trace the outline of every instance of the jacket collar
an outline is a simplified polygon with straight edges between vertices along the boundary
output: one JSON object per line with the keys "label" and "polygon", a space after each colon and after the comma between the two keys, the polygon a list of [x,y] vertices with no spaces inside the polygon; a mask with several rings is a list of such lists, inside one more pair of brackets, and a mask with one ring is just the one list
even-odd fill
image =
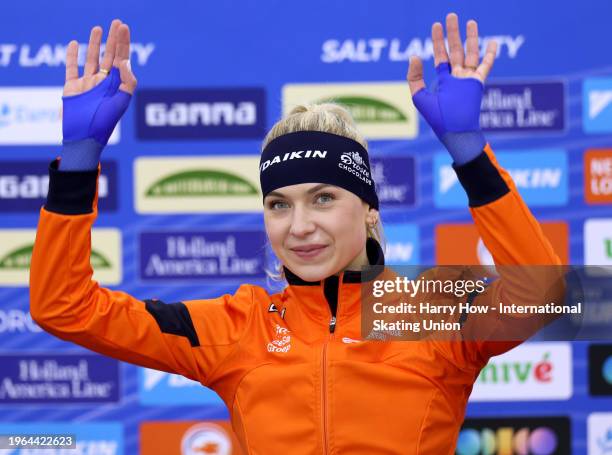
{"label": "jacket collar", "polygon": [[[373,238],[369,237],[366,242],[366,252],[369,263],[372,267],[368,268],[365,272],[348,270],[341,273],[342,277],[342,283],[359,283],[373,279],[381,272],[385,265],[384,254],[380,244]],[[283,267],[286,279],[290,286],[319,286],[332,277],[329,277],[321,281],[307,281],[302,279],[289,270],[287,267]]]}
{"label": "jacket collar", "polygon": [[382,273],[385,267],[384,254],[380,245],[374,238],[368,238],[366,245],[366,251],[369,263],[374,267],[369,267],[364,271],[344,271],[320,281],[305,281],[284,266],[284,272],[288,285],[283,294],[288,307],[292,307],[290,311],[295,317],[297,312],[309,319],[326,326],[331,323],[332,317],[336,317],[335,323],[342,325],[344,321],[360,313],[361,305],[361,283],[372,280]]}

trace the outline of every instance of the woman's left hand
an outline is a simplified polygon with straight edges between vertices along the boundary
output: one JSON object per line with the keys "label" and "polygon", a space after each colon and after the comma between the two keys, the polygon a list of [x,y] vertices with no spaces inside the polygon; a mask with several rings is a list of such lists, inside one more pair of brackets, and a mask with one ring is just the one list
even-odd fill
{"label": "woman's left hand", "polygon": [[479,126],[480,106],[484,88],[483,84],[492,68],[497,51],[497,44],[494,40],[488,43],[484,58],[480,61],[478,26],[474,20],[467,21],[466,53],[464,50],[459,31],[457,14],[449,13],[446,20],[450,57],[446,49],[442,24],[436,22],[432,27],[432,39],[434,51],[434,60],[438,83],[434,91],[428,90],[423,79],[423,63],[418,57],[411,57],[407,77],[414,104],[452,155],[456,164],[464,164],[477,156],[483,149],[486,143]]}

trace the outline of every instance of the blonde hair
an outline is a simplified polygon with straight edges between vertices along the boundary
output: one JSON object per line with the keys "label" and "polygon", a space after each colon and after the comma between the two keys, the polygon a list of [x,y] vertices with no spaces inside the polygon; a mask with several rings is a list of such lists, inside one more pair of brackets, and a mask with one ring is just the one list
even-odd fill
{"label": "blonde hair", "polygon": [[[272,127],[264,139],[262,146],[262,151],[273,140],[282,135],[300,131],[316,131],[330,133],[349,138],[357,142],[368,151],[368,145],[364,136],[358,131],[354,120],[348,109],[339,104],[327,102],[326,103],[299,105],[295,107]],[[379,242],[384,252],[385,244],[382,222],[379,215],[375,227],[366,226],[367,237],[371,237]],[[284,281],[284,273],[282,264],[278,263],[273,271],[266,270],[268,277],[275,281]]]}

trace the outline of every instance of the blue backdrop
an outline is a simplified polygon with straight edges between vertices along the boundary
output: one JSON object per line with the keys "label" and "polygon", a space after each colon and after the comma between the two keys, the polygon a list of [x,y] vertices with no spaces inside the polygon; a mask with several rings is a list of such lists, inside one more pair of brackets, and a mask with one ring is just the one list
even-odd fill
{"label": "blue backdrop", "polygon": [[[120,125],[120,131],[104,153],[107,193],[96,227],[110,229],[99,245],[101,282],[144,299],[155,297],[169,302],[232,293],[243,280],[266,285],[262,272],[262,218],[245,195],[243,209],[228,212],[233,204],[196,198],[189,208],[147,200],[137,182],[152,186],[147,164],[161,171],[183,160],[190,169],[206,167],[210,156],[241,159],[217,164],[227,172],[255,164],[264,132],[281,116],[283,107],[298,98],[311,100],[361,96],[363,123],[368,123],[367,106],[380,114],[369,137],[371,156],[380,163],[378,181],[389,193],[382,212],[394,263],[433,264],[443,260],[445,252],[436,250],[437,229],[442,225],[471,222],[462,196],[444,171],[449,164],[434,134],[415,115],[403,88],[410,53],[423,57],[427,81],[433,77],[433,61],[429,39],[430,25],[455,10],[463,23],[471,17],[479,22],[481,39],[497,39],[501,46],[482,108],[488,139],[520,184],[520,188],[539,221],[563,223],[556,246],[566,250],[569,264],[612,263],[612,65],[608,57],[610,1],[540,1],[472,2],[385,0],[283,2],[278,0],[209,2],[186,0],[174,3],[108,0],[100,3],[68,1],[43,2],[26,1],[3,4],[0,15],[0,347],[0,431],[49,432],[49,422],[73,422],[63,426],[88,444],[92,453],[139,453],[141,422],[227,419],[227,410],[209,394],[177,378],[122,363],[118,369],[88,356],[86,351],[39,331],[28,315],[27,271],[20,260],[36,225],[44,191],[46,166],[59,152],[60,127],[58,110],[64,74],[65,45],[73,38],[84,44],[93,25],[107,27],[115,16],[130,24],[133,42],[131,64],[139,82],[137,94]],[[545,453],[605,454],[612,450],[612,373],[603,374],[602,395],[595,395],[589,381],[589,343],[571,343],[569,395],[556,393],[531,401],[520,397],[504,401],[505,389],[500,387],[500,400],[471,402],[467,414],[469,418],[566,417],[572,446]],[[254,273],[168,276],[147,267],[152,255],[163,259],[173,255],[162,245],[208,238],[226,242],[233,232],[241,258],[257,261]],[[38,395],[27,398],[14,386],[45,382],[68,388],[64,399]],[[79,385],[99,389],[88,394],[54,377],[35,376],[42,369],[80,368]],[[500,435],[490,452],[480,435],[478,444],[465,445],[463,453],[501,453]],[[386,116],[402,115],[406,133],[394,134]],[[506,425],[522,428],[521,419],[487,424],[493,429]],[[506,390],[519,390],[522,383],[507,379]],[[612,353],[605,345],[599,359],[604,364]],[[248,171],[239,171],[241,182],[250,179]],[[7,427],[27,423],[35,427]],[[550,425],[544,421],[528,428]],[[102,452],[105,443],[114,451]]]}

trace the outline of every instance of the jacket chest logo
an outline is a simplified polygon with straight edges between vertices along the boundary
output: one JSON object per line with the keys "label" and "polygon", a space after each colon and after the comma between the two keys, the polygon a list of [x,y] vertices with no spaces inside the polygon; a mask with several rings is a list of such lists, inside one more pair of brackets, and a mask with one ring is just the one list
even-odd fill
{"label": "jacket chest logo", "polygon": [[276,324],[275,331],[275,337],[272,341],[267,344],[267,351],[270,352],[280,353],[284,353],[289,351],[291,347],[291,340],[290,331],[286,328],[279,326],[281,325]]}
{"label": "jacket chest logo", "polygon": [[280,317],[284,320],[286,308],[283,307],[281,311],[279,312],[275,304],[273,303],[272,302],[268,308],[268,313],[275,313],[273,312],[279,313]]}

